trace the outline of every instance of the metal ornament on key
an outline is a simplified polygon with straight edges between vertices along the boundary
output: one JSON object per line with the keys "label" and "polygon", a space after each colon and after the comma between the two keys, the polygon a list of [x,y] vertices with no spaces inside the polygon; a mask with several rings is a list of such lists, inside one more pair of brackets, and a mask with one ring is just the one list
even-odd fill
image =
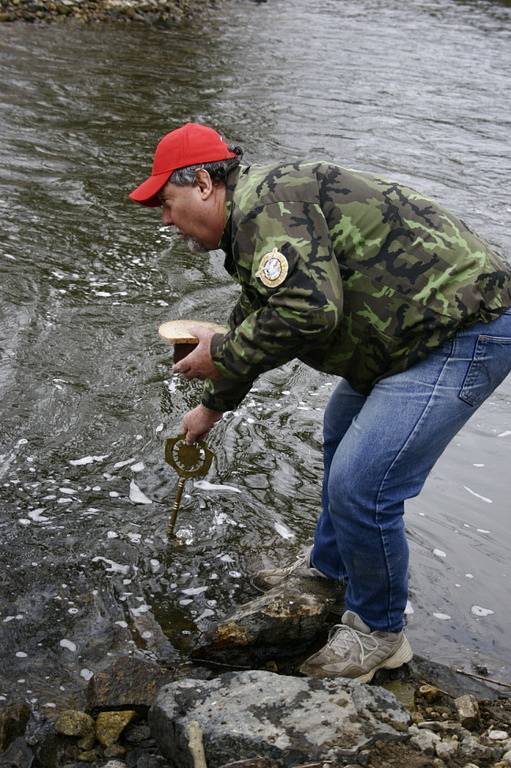
{"label": "metal ornament on key", "polygon": [[173,536],[178,513],[185,484],[187,479],[199,477],[206,474],[210,467],[214,456],[213,452],[209,449],[204,441],[197,441],[192,444],[186,443],[184,434],[180,434],[175,437],[167,439],[165,445],[165,461],[174,468],[179,476],[178,486],[167,529],[168,539]]}

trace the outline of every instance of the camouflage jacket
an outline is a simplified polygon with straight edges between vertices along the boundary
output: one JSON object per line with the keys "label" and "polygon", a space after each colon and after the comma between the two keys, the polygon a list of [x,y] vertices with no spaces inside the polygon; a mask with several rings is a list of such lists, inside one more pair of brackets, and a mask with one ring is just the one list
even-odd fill
{"label": "camouflage jacket", "polygon": [[227,270],[242,287],[241,295],[231,314],[228,333],[212,338],[211,353],[223,379],[206,382],[202,403],[218,412],[232,409],[243,399],[257,376],[296,357],[320,371],[345,377],[354,389],[366,395],[378,380],[409,368],[461,328],[478,321],[489,322],[511,304],[511,268],[462,222],[433,201],[402,185],[326,162],[303,162],[291,164],[241,167],[230,175],[226,189],[227,222],[222,242]]}

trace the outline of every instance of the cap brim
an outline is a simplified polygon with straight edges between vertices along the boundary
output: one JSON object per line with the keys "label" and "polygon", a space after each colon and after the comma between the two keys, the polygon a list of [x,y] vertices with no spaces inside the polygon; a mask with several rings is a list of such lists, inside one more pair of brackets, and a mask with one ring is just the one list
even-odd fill
{"label": "cap brim", "polygon": [[156,207],[161,206],[161,203],[157,196],[158,193],[165,185],[170,176],[173,171],[167,171],[161,174],[152,175],[128,195],[130,199],[143,205],[149,207]]}

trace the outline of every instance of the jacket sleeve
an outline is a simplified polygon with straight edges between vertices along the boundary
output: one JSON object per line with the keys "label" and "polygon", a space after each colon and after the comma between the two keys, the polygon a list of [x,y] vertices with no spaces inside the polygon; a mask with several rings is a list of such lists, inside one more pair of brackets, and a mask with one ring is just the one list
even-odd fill
{"label": "jacket sleeve", "polygon": [[[334,254],[326,221],[318,204],[286,202],[268,205],[239,228],[235,244],[239,256],[240,272],[246,275],[247,289],[256,298],[250,304],[258,306],[224,336],[218,335],[212,339],[211,351],[213,360],[222,377],[220,381],[206,383],[202,404],[215,410],[228,410],[234,408],[243,398],[258,375],[306,353],[322,342],[339,324],[342,311],[342,286],[338,263]],[[278,250],[284,269],[273,285],[268,285],[261,268],[267,255],[274,249]]]}

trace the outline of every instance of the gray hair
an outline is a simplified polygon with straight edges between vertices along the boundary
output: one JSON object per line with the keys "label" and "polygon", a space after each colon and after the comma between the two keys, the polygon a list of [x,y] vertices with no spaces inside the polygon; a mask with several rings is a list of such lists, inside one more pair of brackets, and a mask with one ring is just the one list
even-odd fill
{"label": "gray hair", "polygon": [[202,170],[206,170],[214,183],[220,182],[225,183],[227,177],[232,170],[239,165],[243,154],[243,150],[237,146],[232,145],[227,148],[236,154],[236,157],[223,160],[187,166],[176,170],[170,176],[169,181],[178,186],[192,185],[195,181],[197,171]]}

